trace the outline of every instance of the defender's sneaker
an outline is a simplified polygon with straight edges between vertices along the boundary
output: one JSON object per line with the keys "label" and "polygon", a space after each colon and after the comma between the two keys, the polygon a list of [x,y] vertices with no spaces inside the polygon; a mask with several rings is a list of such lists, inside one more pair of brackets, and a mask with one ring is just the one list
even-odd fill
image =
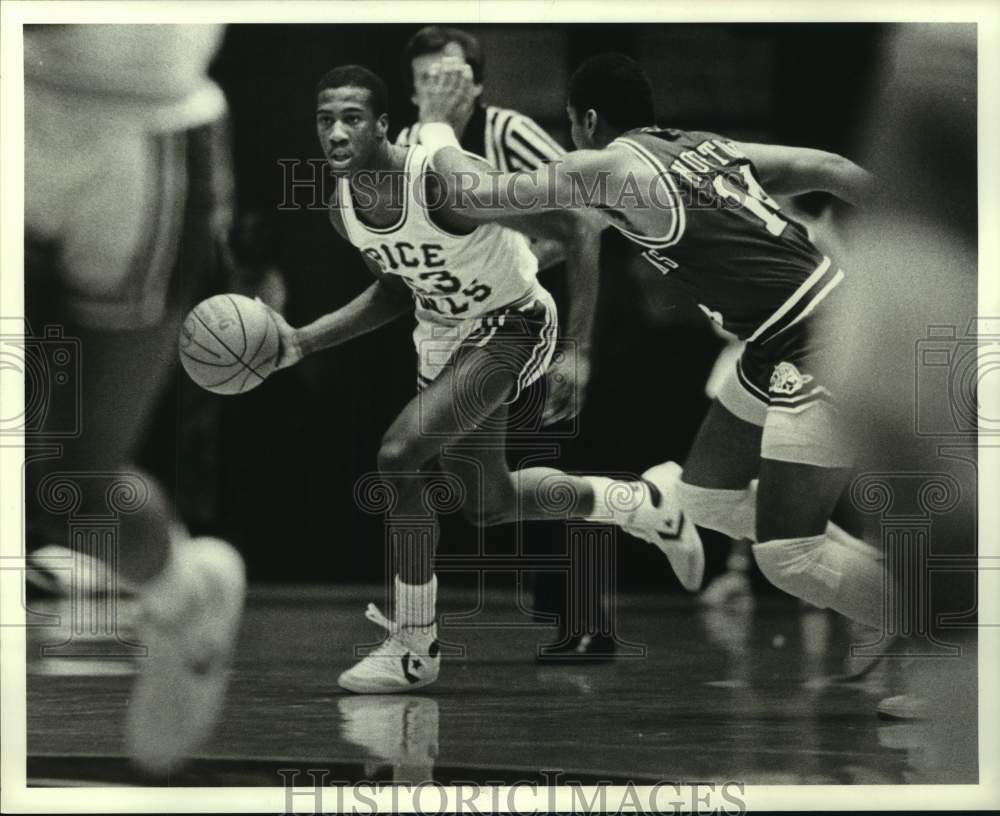
{"label": "defender's sneaker", "polygon": [[27,585],[45,595],[65,598],[113,593],[118,597],[133,596],[137,589],[133,584],[112,571],[107,564],[83,552],[77,551],[58,545],[49,544],[27,554],[25,578]]}
{"label": "defender's sneaker", "polygon": [[396,622],[386,619],[374,604],[369,604],[365,614],[368,619],[386,629],[390,636],[371,653],[354,666],[342,673],[338,679],[338,685],[350,691],[362,694],[374,694],[408,692],[424,687],[435,681],[439,675],[440,657],[436,623],[421,627],[401,627]]}
{"label": "defender's sneaker", "polygon": [[646,495],[636,509],[619,525],[628,533],[655,545],[665,554],[681,583],[687,591],[696,592],[700,587],[704,578],[705,560],[703,546],[695,525],[686,519],[679,505],[677,487],[683,469],[677,463],[667,462],[648,469],[641,478],[647,489]]}
{"label": "defender's sneaker", "polygon": [[233,547],[221,540],[207,537],[176,541],[170,564],[141,593],[137,639],[149,649],[146,657],[139,658],[140,668],[129,702],[126,725],[126,742],[129,755],[142,770],[162,776],[178,767],[209,735],[221,712],[245,597],[245,573],[243,560]]}

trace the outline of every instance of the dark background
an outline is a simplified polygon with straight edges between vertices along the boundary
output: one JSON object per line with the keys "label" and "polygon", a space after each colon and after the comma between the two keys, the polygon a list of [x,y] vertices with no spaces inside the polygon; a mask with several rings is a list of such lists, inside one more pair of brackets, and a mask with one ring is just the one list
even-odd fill
{"label": "dark background", "polygon": [[[408,319],[348,344],[319,354],[240,397],[217,397],[199,391],[180,374],[163,404],[145,461],[174,491],[193,530],[224,534],[246,554],[251,580],[380,581],[385,571],[382,521],[358,509],[352,490],[358,478],[373,469],[381,435],[413,392],[415,364]],[[528,113],[566,147],[570,147],[564,108],[566,81],[577,63],[595,53],[616,49],[639,59],[654,81],[659,124],[720,132],[732,138],[818,147],[856,158],[886,25],[573,25],[462,26],[480,38],[486,57],[484,101]],[[239,221],[244,231],[236,250],[246,265],[281,269],[288,290],[287,318],[297,326],[347,302],[371,282],[357,252],[336,236],[321,210],[278,208],[289,196],[281,161],[318,158],[313,125],[314,85],[334,65],[357,62],[376,70],[390,85],[391,137],[416,117],[401,77],[400,54],[415,25],[231,25],[212,72],[230,100]],[[660,277],[637,264],[620,236],[605,234],[591,386],[577,425],[557,428],[558,437],[535,436],[532,445],[560,444],[560,456],[551,462],[576,470],[638,472],[665,459],[683,460],[705,408],[704,383],[721,343],[698,312],[674,302]],[[619,582],[627,588],[658,587],[673,580],[664,559],[647,545],[628,540],[619,551]],[[451,517],[443,522],[442,552],[477,552],[482,533]],[[562,524],[526,524],[521,532],[529,550],[560,549]],[[487,552],[512,553],[518,545],[513,527],[490,530],[482,540]],[[564,305],[566,283],[561,268],[540,277]],[[714,561],[725,558],[721,547],[713,547]]]}

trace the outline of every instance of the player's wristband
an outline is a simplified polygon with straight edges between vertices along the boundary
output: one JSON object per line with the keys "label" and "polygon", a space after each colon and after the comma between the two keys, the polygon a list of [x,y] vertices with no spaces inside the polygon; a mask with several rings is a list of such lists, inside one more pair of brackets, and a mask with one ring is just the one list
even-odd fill
{"label": "player's wristband", "polygon": [[421,125],[419,132],[419,140],[428,150],[431,157],[439,150],[448,147],[455,147],[461,149],[460,144],[451,125],[444,122],[429,122]]}

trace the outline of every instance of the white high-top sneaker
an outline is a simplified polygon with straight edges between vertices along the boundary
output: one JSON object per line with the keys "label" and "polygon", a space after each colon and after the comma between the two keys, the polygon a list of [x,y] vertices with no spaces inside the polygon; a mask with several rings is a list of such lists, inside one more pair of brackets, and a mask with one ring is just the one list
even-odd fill
{"label": "white high-top sneaker", "polygon": [[132,691],[126,720],[126,741],[129,755],[141,769],[160,776],[177,768],[209,735],[221,713],[245,598],[245,572],[243,560],[231,545],[218,539],[205,537],[175,541],[173,558],[162,574],[141,589],[138,640],[149,649],[147,656],[139,659],[139,673]]}
{"label": "white high-top sneaker", "polygon": [[440,653],[437,637],[436,623],[421,627],[399,626],[396,622],[386,619],[374,604],[369,604],[365,614],[368,619],[386,629],[389,635],[383,643],[353,667],[342,673],[338,679],[338,685],[350,691],[363,694],[394,693],[412,691],[428,685],[437,679],[440,666]]}
{"label": "white high-top sneaker", "polygon": [[666,556],[681,583],[687,591],[696,592],[700,587],[704,578],[705,560],[703,546],[695,525],[684,516],[678,500],[678,489],[682,468],[675,462],[667,462],[650,468],[640,477],[647,489],[635,510],[619,522],[622,529],[634,536],[657,546]]}

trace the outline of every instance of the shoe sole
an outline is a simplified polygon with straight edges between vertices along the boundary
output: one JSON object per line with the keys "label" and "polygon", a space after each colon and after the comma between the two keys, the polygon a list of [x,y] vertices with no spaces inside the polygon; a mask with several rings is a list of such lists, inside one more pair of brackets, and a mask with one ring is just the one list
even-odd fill
{"label": "shoe sole", "polygon": [[[207,583],[206,602],[194,619],[178,621],[174,626],[145,625],[140,629],[141,640],[148,648],[131,696],[126,724],[126,741],[129,755],[136,766],[150,774],[161,776],[177,768],[211,733],[221,713],[229,677],[229,670],[241,619],[246,590],[244,565],[241,557],[229,544],[216,539],[203,538],[177,544],[176,556],[187,574],[195,572]],[[205,654],[191,656],[191,644],[200,645]]]}
{"label": "shoe sole", "polygon": [[436,677],[420,680],[415,682],[409,683],[405,686],[399,686],[388,688],[373,688],[361,682],[356,683],[349,679],[346,680],[342,677],[338,678],[338,685],[342,688],[356,694],[384,694],[405,693],[425,687],[433,683],[437,680],[437,675]]}

